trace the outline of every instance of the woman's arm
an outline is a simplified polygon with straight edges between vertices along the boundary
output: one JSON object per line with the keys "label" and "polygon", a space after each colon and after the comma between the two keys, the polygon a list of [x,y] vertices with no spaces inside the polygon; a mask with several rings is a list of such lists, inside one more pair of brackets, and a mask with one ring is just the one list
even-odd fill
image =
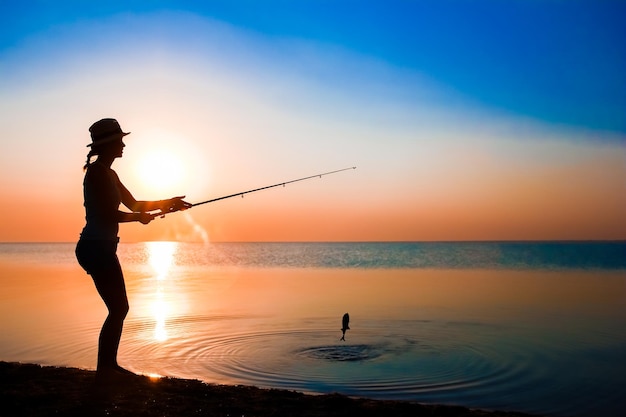
{"label": "woman's arm", "polygon": [[118,187],[122,203],[133,212],[137,213],[140,212],[147,212],[156,210],[160,209],[163,204],[163,200],[155,201],[140,201],[136,200],[129,190],[118,180]]}
{"label": "woman's arm", "polygon": [[[163,213],[181,210],[191,207],[192,205],[182,200],[184,196],[175,197],[163,200],[147,201],[136,200],[129,190],[120,182],[118,177],[118,186],[120,193],[122,203],[134,213],[126,213],[129,214],[134,214],[145,213],[159,210]],[[125,220],[127,216],[122,216],[119,222],[128,221],[142,221],[136,218],[133,218],[129,220]],[[153,219],[156,215],[150,215]]]}
{"label": "woman's arm", "polygon": [[143,224],[147,224],[157,216],[152,214],[143,212],[137,212],[129,213],[123,212],[118,210],[118,223],[138,221]]}
{"label": "woman's arm", "polygon": [[[155,210],[159,207],[153,208],[150,207],[157,202],[138,201],[134,198],[128,189],[118,180],[118,187],[120,194],[122,203],[133,212],[129,213],[118,210],[117,218],[119,223],[138,221],[144,224],[148,224],[155,216],[146,212],[153,210]],[[152,203],[154,204],[147,204]]]}

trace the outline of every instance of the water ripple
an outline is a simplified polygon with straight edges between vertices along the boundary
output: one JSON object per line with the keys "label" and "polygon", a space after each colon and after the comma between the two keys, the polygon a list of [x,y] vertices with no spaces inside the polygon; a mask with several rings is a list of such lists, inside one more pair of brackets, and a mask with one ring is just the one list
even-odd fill
{"label": "water ripple", "polygon": [[301,355],[308,358],[335,361],[362,361],[374,359],[382,355],[383,353],[379,346],[363,345],[329,345],[325,346],[318,346],[305,348],[294,353],[297,355]]}
{"label": "water ripple", "polygon": [[[316,393],[338,392],[349,395],[383,399],[399,399],[501,409],[525,407],[526,412],[549,415],[585,415],[585,410],[618,403],[624,391],[619,386],[603,390],[603,398],[596,398],[593,403],[584,395],[589,383],[595,383],[588,369],[578,369],[583,378],[571,378],[567,372],[554,373],[554,369],[571,370],[571,358],[592,354],[604,357],[602,375],[619,372],[623,350],[611,334],[598,332],[592,350],[581,342],[556,349],[548,333],[540,341],[520,330],[480,323],[391,320],[373,321],[355,326],[342,342],[333,320],[308,320],[305,329],[294,328],[294,323],[278,323],[265,317],[237,316],[194,316],[175,317],[165,323],[166,340],[155,339],[155,321],[131,317],[126,324],[120,350],[120,362],[134,371],[197,379],[213,383],[243,384]],[[37,361],[43,352],[57,364],[69,355],[88,367],[95,365],[99,324],[86,322],[79,326],[51,328],[49,335],[26,348],[5,349],[12,355]],[[571,398],[570,392],[580,393],[579,397]]]}
{"label": "water ripple", "polygon": [[[513,390],[533,377],[529,369],[530,360],[521,360],[517,363],[507,362],[497,349],[484,349],[485,344],[455,343],[454,332],[460,329],[454,326],[438,326],[434,323],[419,323],[426,327],[423,339],[417,339],[414,335],[388,331],[390,323],[384,323],[351,333],[350,337],[359,343],[338,342],[337,333],[321,328],[294,329],[288,328],[263,329],[256,327],[252,330],[233,332],[239,326],[224,326],[224,322],[237,318],[207,319],[201,332],[198,328],[203,319],[196,317],[177,321],[177,325],[191,327],[181,332],[186,336],[158,344],[138,341],[126,345],[126,352],[135,358],[134,363],[146,371],[201,379],[212,382],[242,383],[268,387],[294,389],[317,392],[340,391],[348,394],[387,398],[411,398],[426,395],[454,395],[469,388],[475,391]],[[518,349],[517,358],[525,356],[522,346],[507,346],[506,349]],[[143,326],[131,325],[129,331],[140,331]],[[150,369],[157,362],[160,369]],[[336,342],[319,344],[324,340]]]}

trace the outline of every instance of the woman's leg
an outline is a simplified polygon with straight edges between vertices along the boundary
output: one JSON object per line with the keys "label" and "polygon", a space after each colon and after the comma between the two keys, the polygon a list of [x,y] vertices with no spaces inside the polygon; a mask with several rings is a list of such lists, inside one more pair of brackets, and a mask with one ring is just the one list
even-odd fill
{"label": "woman's leg", "polygon": [[108,315],[102,327],[99,338],[98,361],[97,370],[118,368],[117,361],[117,354],[123,327],[123,323],[129,309],[123,274],[117,257],[115,257],[115,264],[109,264],[110,268],[102,269],[95,271],[91,273],[93,279],[96,287],[108,310]]}
{"label": "woman's leg", "polygon": [[108,310],[108,315],[102,327],[99,338],[98,358],[97,367],[99,375],[110,374],[106,371],[116,371],[128,374],[135,374],[120,367],[117,363],[117,353],[122,333],[123,323],[129,309],[123,273],[116,252],[118,243],[114,241],[82,240],[78,242],[76,249],[76,256],[79,263],[92,278],[98,291]]}

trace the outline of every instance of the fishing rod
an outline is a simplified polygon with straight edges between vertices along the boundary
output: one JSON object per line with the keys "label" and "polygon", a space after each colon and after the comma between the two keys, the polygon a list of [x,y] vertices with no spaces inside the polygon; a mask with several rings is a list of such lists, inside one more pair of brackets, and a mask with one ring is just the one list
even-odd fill
{"label": "fishing rod", "polygon": [[[239,196],[243,197],[246,194],[256,192],[267,189],[281,186],[285,186],[289,184],[314,178],[321,178],[324,176],[336,173],[353,169],[356,169],[356,165],[352,167],[350,167],[332,171],[313,175],[283,182],[258,188],[240,192],[199,202],[197,203],[191,204],[190,208],[222,200]],[[163,217],[167,214],[172,213],[176,211],[180,211],[180,209],[175,210],[157,213],[155,216]]]}

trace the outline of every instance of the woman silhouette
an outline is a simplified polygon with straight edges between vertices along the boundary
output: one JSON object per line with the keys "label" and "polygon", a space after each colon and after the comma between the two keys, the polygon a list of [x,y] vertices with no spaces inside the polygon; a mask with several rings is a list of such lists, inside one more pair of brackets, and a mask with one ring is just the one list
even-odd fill
{"label": "woman silhouette", "polygon": [[[171,212],[188,208],[192,205],[182,200],[185,196],[156,201],[137,201],[121,182],[111,166],[114,160],[122,157],[124,145],[122,138],[130,133],[124,133],[116,119],[106,118],[94,123],[89,129],[92,141],[84,168],[85,172],[83,187],[86,222],[76,247],[76,256],[80,265],[92,278],[98,291],[108,310],[108,315],[102,327],[99,338],[97,366],[97,379],[106,379],[120,375],[133,373],[117,364],[117,353],[124,321],[129,308],[124,279],[120,264],[116,252],[119,240],[118,235],[119,223],[137,221],[147,225],[159,214],[151,214],[152,211]],[[120,202],[124,204],[131,212],[119,211]],[[94,163],[90,162],[93,156],[98,156]]]}

